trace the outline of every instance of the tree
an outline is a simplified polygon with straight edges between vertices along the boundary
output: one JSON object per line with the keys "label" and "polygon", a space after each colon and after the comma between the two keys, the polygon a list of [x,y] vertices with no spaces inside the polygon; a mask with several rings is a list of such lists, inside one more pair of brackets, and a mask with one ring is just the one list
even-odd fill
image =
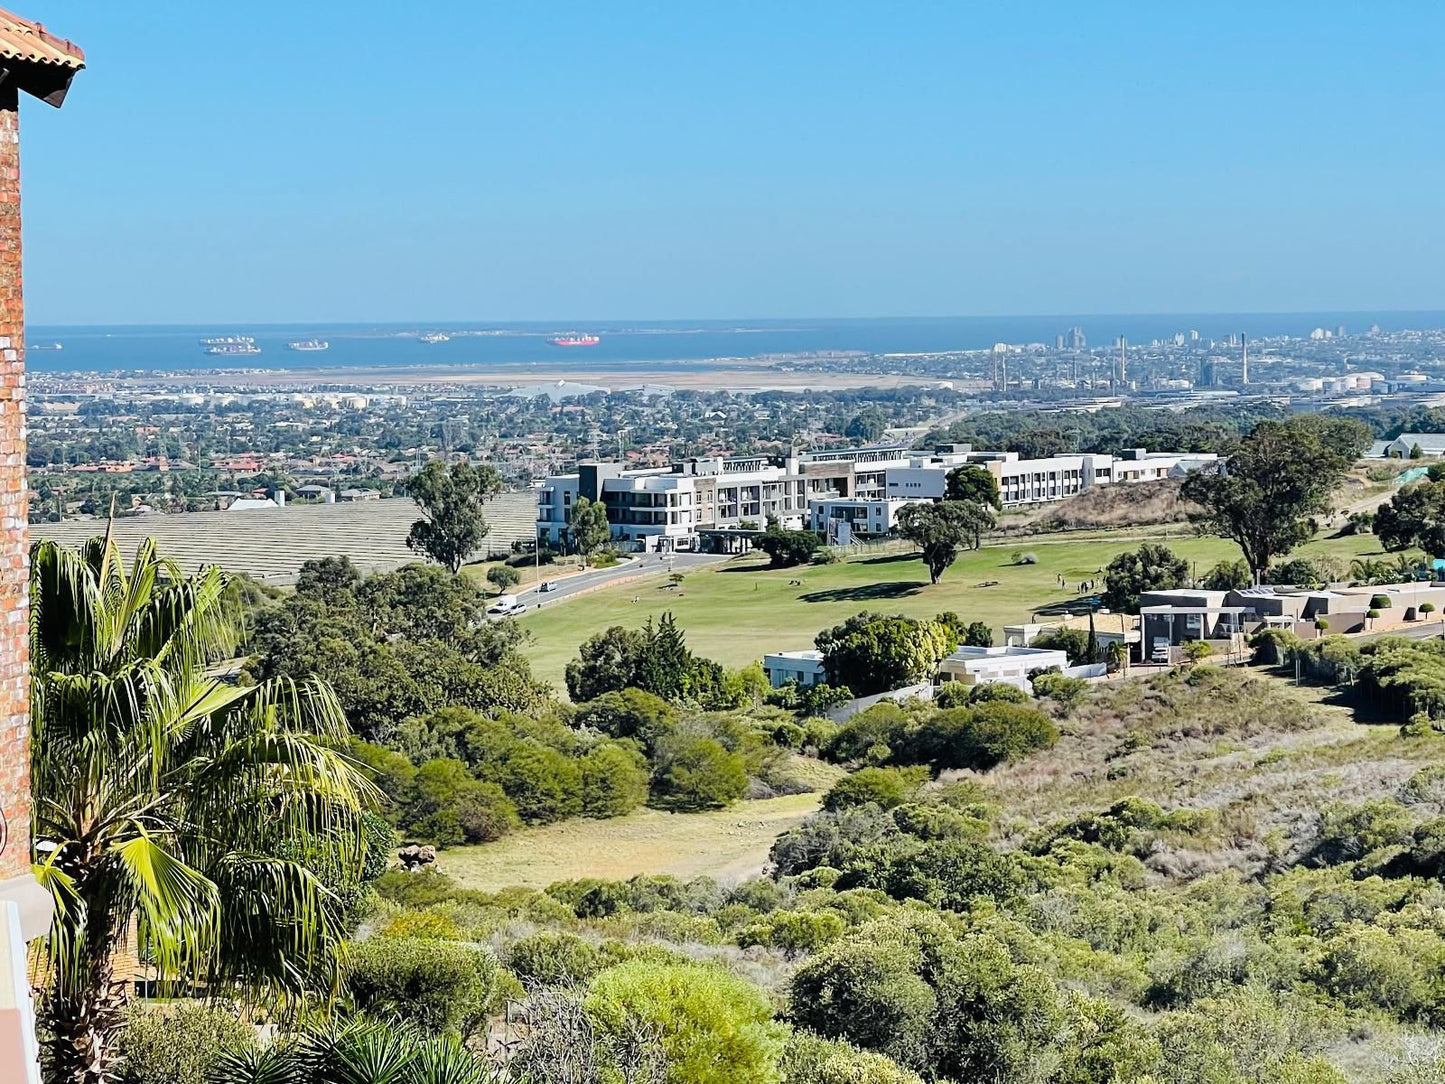
{"label": "tree", "polygon": [[1204,531],[1234,540],[1240,546],[1253,578],[1259,579],[1272,561],[1308,539],[1314,531],[1314,517],[1328,510],[1330,494],[1349,465],[1367,446],[1371,433],[1362,423],[1313,415],[1282,421],[1262,421],[1234,448],[1222,470],[1216,472],[1196,471],[1186,478],[1180,493],[1183,499],[1201,507],[1191,518]]}
{"label": "tree", "polygon": [[973,621],[967,625],[960,640],[962,645],[976,647],[992,647],[993,634],[992,629],[985,621]]}
{"label": "tree", "polygon": [[573,506],[568,531],[573,549],[586,559],[611,542],[611,530],[605,505],[599,501],[593,501],[580,496]]}
{"label": "tree", "polygon": [[881,439],[885,430],[886,422],[879,408],[870,405],[849,421],[844,430],[844,435],[850,439],[871,443]]}
{"label": "tree", "polygon": [[817,635],[814,646],[823,654],[823,663],[830,685],[847,685],[858,697],[918,683],[931,677],[941,659],[956,647],[956,638],[937,621],[922,621],[900,615],[886,616],[865,611]]}
{"label": "tree", "polygon": [[1371,524],[1371,529],[1387,550],[1398,551],[1418,546],[1432,556],[1445,555],[1445,484],[1429,481],[1422,481],[1404,487],[1377,509]]}
{"label": "tree", "polygon": [[642,654],[647,643],[642,631],[613,626],[590,637],[579,647],[578,656],[566,665],[564,675],[570,698],[575,702],[592,701],[606,693],[617,692],[637,684]]}
{"label": "tree", "polygon": [[346,722],[328,686],[313,679],[233,686],[207,674],[210,664],[231,657],[239,631],[223,606],[227,579],[215,566],[190,577],[145,542],[129,570],[109,537],[74,551],[47,540],[34,548],[31,573],[32,768],[37,875],[56,903],[56,919],[41,951],[45,975],[39,1010],[56,1080],[85,1084],[109,1079],[123,1001],[115,995],[113,954],[131,926],[162,979],[259,992],[335,990],[340,982],[339,949],[344,933],[340,896],[328,889],[317,869],[357,882],[366,860],[364,813],[377,793],[345,755]]}
{"label": "tree", "polygon": [[997,511],[1002,508],[1000,491],[997,480],[986,468],[976,464],[962,464],[946,474],[944,500],[951,502],[971,502],[991,507]]}
{"label": "tree", "polygon": [[487,571],[486,579],[501,593],[505,592],[507,588],[515,586],[520,583],[520,574],[513,568],[507,565],[495,565]]}
{"label": "tree", "polygon": [[489,465],[474,466],[463,461],[448,466],[439,460],[432,460],[410,479],[406,487],[424,517],[413,524],[406,543],[412,550],[425,554],[455,573],[478,548],[490,529],[483,515],[483,505],[503,491],[503,482],[499,473]]}
{"label": "tree", "polygon": [[1188,579],[1188,562],[1162,544],[1145,542],[1136,551],[1120,553],[1108,564],[1105,575],[1105,590],[1102,597],[1105,605],[1115,612],[1137,613],[1142,592],[1173,589],[1184,586]]}
{"label": "tree", "polygon": [[1249,566],[1242,560],[1217,562],[1206,574],[1202,583],[1203,589],[1217,591],[1239,590],[1250,586],[1252,581]]}
{"label": "tree", "polygon": [[755,540],[754,547],[770,556],[770,568],[790,567],[807,563],[823,543],[821,538],[816,532],[799,530],[785,530],[775,523],[770,523],[761,537]]}
{"label": "tree", "polygon": [[953,563],[959,549],[976,549],[983,533],[994,526],[993,512],[986,506],[972,502],[910,502],[898,512],[897,527],[899,535],[919,546],[933,584],[937,583],[943,571]]}

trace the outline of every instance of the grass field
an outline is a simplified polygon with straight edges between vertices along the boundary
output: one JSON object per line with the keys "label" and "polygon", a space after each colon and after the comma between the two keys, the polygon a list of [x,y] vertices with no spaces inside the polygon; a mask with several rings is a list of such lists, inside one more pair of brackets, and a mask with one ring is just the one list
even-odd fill
{"label": "grass field", "polygon": [[685,879],[703,874],[731,883],[762,870],[774,837],[795,826],[819,807],[820,792],[738,803],[727,810],[706,813],[674,814],[648,809],[610,820],[575,820],[519,832],[494,843],[444,850],[438,866],[466,888],[493,890],[512,885],[543,887],[556,881],[588,877],[623,879],[642,873],[672,874]]}
{"label": "grass field", "polygon": [[[913,554],[864,557],[829,566],[767,570],[766,559],[748,555],[707,570],[690,572],[679,589],[667,588],[665,575],[604,590],[526,615],[520,620],[533,639],[527,651],[537,674],[562,689],[562,668],[588,636],[613,624],[639,628],[647,618],[672,610],[693,651],[729,666],[745,665],[767,652],[810,648],[818,631],[866,609],[924,617],[951,609],[967,620],[982,620],[994,627],[996,638],[1003,624],[1027,621],[1032,613],[1077,596],[1077,584],[1096,575],[1118,552],[1137,547],[1145,534],[1100,533],[1033,538],[963,553],[938,584],[930,586],[924,564]],[[1220,559],[1237,559],[1241,554],[1233,543],[1214,538],[1187,536],[1167,539],[1169,546],[1195,564],[1200,574]],[[1383,554],[1377,541],[1371,534],[1318,539],[1299,549],[1299,556],[1328,553],[1346,561],[1358,556]],[[1011,563],[1014,552],[1035,553],[1039,562],[1028,566]],[[1057,575],[1063,575],[1070,588],[1058,588]]]}

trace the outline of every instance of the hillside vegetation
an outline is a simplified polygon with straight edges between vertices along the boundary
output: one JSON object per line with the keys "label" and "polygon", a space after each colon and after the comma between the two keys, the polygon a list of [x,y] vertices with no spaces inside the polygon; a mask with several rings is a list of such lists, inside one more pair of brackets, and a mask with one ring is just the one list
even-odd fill
{"label": "hillside vegetation", "polygon": [[[565,875],[551,886],[477,892],[468,850],[444,856],[446,875],[388,876],[378,886],[388,901],[368,923],[375,936],[434,936],[491,945],[515,982],[553,1004],[584,1003],[655,981],[724,983],[734,1004],[746,1004],[772,1039],[738,1052],[734,1079],[891,1082],[987,1080],[1001,1084],[1422,1084],[1443,1079],[1445,1048],[1434,1029],[1445,1019],[1445,893],[1445,738],[1358,723],[1348,709],[1262,673],[1201,667],[1103,686],[1070,710],[1046,701],[1055,733],[1012,748],[989,770],[952,769],[970,725],[1036,717],[1036,705],[979,702],[977,707],[872,709],[843,727],[821,751],[854,771],[824,796],[822,809],[778,836],[767,876],[738,880],[723,853],[712,869],[724,876],[595,878],[596,857],[577,853],[568,869],[551,854],[543,867]],[[657,871],[669,859],[659,838]]]}

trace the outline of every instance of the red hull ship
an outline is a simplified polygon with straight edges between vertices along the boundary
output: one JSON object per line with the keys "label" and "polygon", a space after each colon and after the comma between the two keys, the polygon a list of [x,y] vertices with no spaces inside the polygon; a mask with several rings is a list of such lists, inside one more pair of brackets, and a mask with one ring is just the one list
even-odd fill
{"label": "red hull ship", "polygon": [[570,334],[552,338],[547,341],[552,345],[562,347],[575,347],[596,346],[600,341],[600,337],[595,335],[584,335]]}

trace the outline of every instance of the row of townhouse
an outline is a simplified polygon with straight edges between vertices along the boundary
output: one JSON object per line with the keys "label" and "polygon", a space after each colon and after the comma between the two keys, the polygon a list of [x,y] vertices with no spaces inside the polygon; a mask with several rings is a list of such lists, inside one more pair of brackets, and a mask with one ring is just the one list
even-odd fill
{"label": "row of townhouse", "polygon": [[551,476],[538,487],[537,535],[555,545],[564,539],[578,499],[604,503],[616,541],[643,551],[693,550],[708,533],[759,529],[772,517],[788,528],[810,527],[842,542],[856,536],[881,536],[892,532],[897,511],[910,501],[943,499],[948,472],[965,463],[977,463],[995,476],[1005,508],[1066,499],[1096,485],[1149,481],[1178,476],[1216,460],[1213,454],[1154,453],[1135,448],[1123,456],[1088,454],[1023,460],[1013,452],[974,451],[969,445],[947,445],[925,453],[902,445],[877,445],[788,456],[711,457],[689,459],[665,468],[629,469],[616,462],[583,462],[575,473]]}

